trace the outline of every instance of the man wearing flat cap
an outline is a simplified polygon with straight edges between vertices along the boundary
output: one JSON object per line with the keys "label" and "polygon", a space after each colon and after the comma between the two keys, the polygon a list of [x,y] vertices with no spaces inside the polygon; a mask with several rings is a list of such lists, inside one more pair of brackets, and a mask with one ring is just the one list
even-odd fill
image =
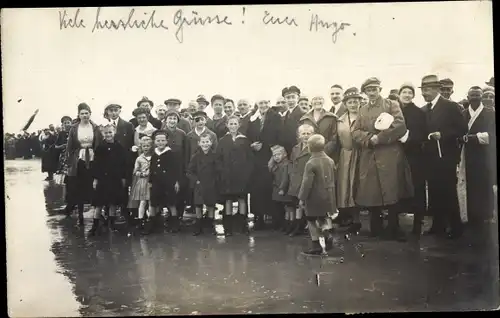
{"label": "man wearing flat cap", "polygon": [[295,86],[291,86],[283,89],[282,91],[282,95],[285,99],[287,103],[288,108],[284,116],[283,123],[283,128],[281,134],[281,145],[284,146],[288,154],[291,154],[292,149],[297,143],[297,129],[299,125],[299,121],[306,112],[298,106],[298,102],[301,91]]}
{"label": "man wearing flat cap", "polygon": [[474,237],[479,239],[480,245],[484,246],[492,241],[492,226],[490,222],[493,216],[494,204],[494,198],[493,187],[496,183],[496,143],[495,112],[493,109],[485,107],[482,102],[482,92],[481,88],[477,86],[472,86],[468,92],[469,108],[462,112],[468,123],[468,132],[458,140],[463,146],[459,168],[459,178],[465,179],[466,205],[466,212],[468,221],[468,225],[473,231]]}
{"label": "man wearing flat cap", "polygon": [[440,93],[442,97],[446,99],[451,100],[451,96],[454,92],[454,83],[451,79],[447,78],[446,78],[439,81],[441,85],[440,89]]}
{"label": "man wearing flat cap", "polygon": [[[180,100],[176,98],[172,98],[165,100],[165,104],[167,109],[167,113],[169,111],[173,111],[179,113],[181,104]],[[182,117],[179,117],[179,120],[177,124],[177,128],[178,128],[185,132],[185,134],[189,133],[191,130],[191,125],[188,120]],[[164,120],[162,123],[162,128],[160,129],[164,129],[166,124]]]}
{"label": "man wearing flat cap", "polygon": [[[139,108],[143,108],[148,110],[148,120],[152,125],[154,128],[159,129],[161,128],[161,124],[162,124],[160,120],[156,118],[151,115],[151,111],[154,105],[154,103],[146,97],[144,97],[139,101],[137,103],[137,107]],[[133,126],[135,128],[139,125],[136,118],[134,117],[129,121]]]}
{"label": "man wearing flat cap", "polygon": [[[400,212],[399,201],[412,197],[414,193],[413,185],[411,179],[411,171],[399,139],[404,136],[407,130],[402,112],[398,103],[380,96],[381,88],[379,79],[373,77],[368,79],[361,85],[361,89],[368,97],[369,101],[367,105],[359,109],[358,117],[353,126],[352,131],[353,140],[361,146],[359,161],[359,171],[356,192],[354,199],[357,205],[367,208],[370,213],[370,227],[371,235],[375,237],[385,237],[392,240],[405,240],[404,236],[399,227],[398,216]],[[387,208],[389,215],[388,225],[384,232],[382,217],[382,208]]]}
{"label": "man wearing flat cap", "polygon": [[[424,145],[424,155],[426,159],[428,190],[428,209],[433,218],[431,230],[427,234],[456,238],[462,235],[463,229],[460,213],[457,192],[457,168],[460,158],[460,148],[456,139],[463,137],[467,131],[467,124],[461,112],[460,108],[456,103],[445,98],[440,95],[441,84],[436,75],[428,75],[422,78],[421,89],[423,98],[428,103],[422,108],[426,115],[428,131],[430,132]],[[451,227],[448,232],[447,226]]]}

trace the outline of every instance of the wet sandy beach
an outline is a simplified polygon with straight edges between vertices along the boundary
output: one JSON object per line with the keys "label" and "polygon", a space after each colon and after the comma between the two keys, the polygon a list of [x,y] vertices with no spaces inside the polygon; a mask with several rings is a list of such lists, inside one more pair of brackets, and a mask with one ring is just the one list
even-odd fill
{"label": "wet sandy beach", "polygon": [[[193,237],[189,229],[179,234],[158,234],[145,237],[137,236],[128,237],[119,233],[110,233],[100,237],[88,238],[86,232],[91,224],[91,213],[85,213],[86,230],[78,229],[76,217],[67,218],[62,214],[62,184],[43,181],[39,160],[16,160],[5,162],[8,303],[10,316],[106,316],[237,313],[286,313],[408,311],[473,310],[498,308],[499,301],[498,236],[491,237],[496,243],[489,247],[473,245],[467,238],[454,242],[427,237],[405,243],[372,241],[360,235],[348,243],[339,237],[337,251],[326,257],[306,257],[299,252],[308,244],[307,237],[292,238],[272,231],[253,232],[248,236],[240,234],[228,238],[205,235]],[[402,223],[407,227],[410,220],[403,218]]]}

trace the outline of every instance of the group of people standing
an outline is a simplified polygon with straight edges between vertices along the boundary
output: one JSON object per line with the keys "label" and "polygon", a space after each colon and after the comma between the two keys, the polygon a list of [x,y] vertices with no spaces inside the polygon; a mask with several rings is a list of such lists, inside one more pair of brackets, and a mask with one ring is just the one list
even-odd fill
{"label": "group of people standing", "polygon": [[[326,105],[323,96],[304,97],[297,86],[286,87],[273,107],[268,98],[260,96],[252,106],[246,98],[236,102],[216,94],[208,101],[202,94],[182,110],[180,100],[171,98],[156,107],[156,117],[152,115],[154,103],[145,97],[139,101],[130,122],[120,118],[121,105],[108,104],[104,111],[105,122],[100,125],[91,120],[91,108],[85,103],[78,104],[78,118],[72,121],[66,115],[61,121],[65,134],[53,142],[63,150],[66,163],[67,214],[78,208],[79,222],[83,225],[83,204],[91,203],[95,212],[91,235],[98,234],[103,225],[102,209],[108,213],[107,223],[112,228],[117,209],[121,210],[131,228],[141,228],[145,235],[159,230],[164,226],[159,217],[164,209],[168,210],[167,229],[178,233],[184,210],[191,205],[196,215],[195,236],[206,230],[214,232],[214,213],[216,203],[223,205],[223,223],[226,235],[232,235],[233,225],[248,233],[246,218],[249,208],[255,217],[255,229],[262,229],[268,216],[272,219],[273,228],[294,236],[310,231],[312,246],[306,253],[317,254],[322,251],[318,238],[325,235],[327,248],[331,248],[331,224],[329,216],[339,211],[338,221],[354,232],[361,230],[360,211],[365,208],[370,214],[371,236],[401,241],[405,239],[398,222],[400,213],[414,213],[413,235],[419,237],[422,231],[422,219],[427,212],[434,217],[430,235],[459,238],[465,229],[460,212],[466,211],[469,224],[480,230],[492,217],[496,179],[495,150],[494,87],[471,86],[465,103],[451,102],[450,80],[439,80],[435,74],[423,77],[420,89],[427,104],[420,108],[412,102],[417,90],[407,82],[387,98],[381,96],[381,80],[369,77],[359,88],[333,85],[330,91],[332,106]],[[458,178],[466,185],[466,203],[460,207],[457,189]],[[383,210],[388,210],[388,225],[384,229]],[[233,202],[238,202],[238,213],[233,215]]]}

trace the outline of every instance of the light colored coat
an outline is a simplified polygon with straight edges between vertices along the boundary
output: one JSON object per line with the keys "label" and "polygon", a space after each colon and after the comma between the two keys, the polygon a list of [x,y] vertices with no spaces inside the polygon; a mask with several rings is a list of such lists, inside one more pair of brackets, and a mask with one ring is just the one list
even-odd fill
{"label": "light colored coat", "polygon": [[[405,134],[407,130],[402,112],[398,104],[393,101],[379,97],[374,104],[368,104],[360,108],[357,120],[354,124],[352,133],[354,141],[361,146],[357,187],[355,191],[355,200],[358,205],[368,207],[386,206],[397,203],[400,199],[412,197],[414,192],[411,176],[411,172],[399,139]],[[375,129],[374,124],[379,115],[384,112],[389,113],[395,118],[388,130],[380,131]],[[378,144],[374,147],[370,147],[370,140],[373,135],[378,135]]]}
{"label": "light colored coat", "polygon": [[335,212],[337,208],[336,203],[335,176],[335,162],[323,152],[319,153],[313,153],[306,164],[301,187],[299,191],[298,198],[305,202],[305,214],[309,217],[324,217]]}
{"label": "light colored coat", "polygon": [[337,168],[337,202],[338,208],[347,208],[356,206],[354,198],[354,190],[356,186],[356,176],[360,150],[359,146],[353,140],[351,131],[355,121],[351,119],[350,123],[347,112],[338,120],[338,130],[339,146],[340,150]]}

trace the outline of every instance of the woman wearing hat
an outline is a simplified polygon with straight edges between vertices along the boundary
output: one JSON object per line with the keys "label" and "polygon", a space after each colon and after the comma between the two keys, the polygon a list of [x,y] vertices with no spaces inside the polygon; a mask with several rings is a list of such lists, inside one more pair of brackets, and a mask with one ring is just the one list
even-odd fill
{"label": "woman wearing hat", "polygon": [[337,120],[336,116],[332,113],[324,109],[324,98],[319,95],[315,95],[311,101],[312,105],[312,109],[305,114],[299,121],[299,125],[305,124],[309,124],[315,128],[315,133],[320,134],[325,138],[326,142],[325,149],[325,153],[333,158],[337,137]]}
{"label": "woman wearing hat", "polygon": [[352,220],[349,230],[351,232],[356,232],[361,229],[360,216],[360,209],[356,204],[354,198],[354,194],[356,178],[356,170],[359,158],[360,146],[353,141],[352,130],[353,126],[357,119],[362,98],[357,88],[353,87],[346,90],[344,94],[343,101],[347,111],[338,119],[337,125],[339,148],[340,149],[337,168],[337,205],[340,213],[339,218],[341,221]]}
{"label": "woman wearing hat", "polygon": [[361,146],[358,175],[355,192],[355,201],[357,205],[368,208],[370,215],[370,228],[372,236],[381,236],[383,230],[382,209],[386,207],[389,211],[389,224],[386,230],[387,238],[392,239],[404,239],[399,231],[398,217],[399,211],[397,203],[402,199],[413,196],[413,186],[411,182],[411,173],[402,147],[399,140],[407,130],[400,107],[396,102],[382,98],[381,93],[380,81],[376,78],[370,78],[361,85],[362,91],[366,93],[369,99],[369,104],[361,108],[352,129],[353,140]]}
{"label": "woman wearing hat", "polygon": [[413,99],[415,95],[415,87],[410,83],[404,83],[399,90],[399,103],[406,123],[407,131],[405,135],[400,139],[407,159],[410,166],[414,191],[414,197],[402,201],[405,212],[414,213],[413,233],[418,237],[421,233],[421,226],[423,218],[426,212],[426,204],[425,172],[425,158],[423,152],[423,146],[427,138],[428,133],[426,116],[422,109],[413,103]]}
{"label": "woman wearing hat", "polygon": [[482,102],[485,108],[486,107],[495,110],[495,89],[492,87],[489,86],[483,89]]}
{"label": "woman wearing hat", "polygon": [[68,134],[68,140],[66,149],[68,170],[67,175],[67,199],[66,214],[69,215],[76,204],[78,208],[79,225],[83,226],[83,208],[85,203],[90,203],[92,198],[93,188],[93,178],[91,173],[91,169],[94,157],[94,151],[98,145],[102,142],[102,135],[98,126],[90,120],[91,110],[89,106],[85,103],[78,104],[78,122],[72,126]]}
{"label": "woman wearing hat", "polygon": [[[147,119],[155,129],[161,129],[162,122],[158,119],[152,116],[151,111],[152,107],[153,109],[154,103],[146,97],[143,97],[137,104],[137,108],[142,108],[146,110],[147,110]],[[136,118],[134,117],[129,121],[134,127],[135,128],[139,125]]]}

